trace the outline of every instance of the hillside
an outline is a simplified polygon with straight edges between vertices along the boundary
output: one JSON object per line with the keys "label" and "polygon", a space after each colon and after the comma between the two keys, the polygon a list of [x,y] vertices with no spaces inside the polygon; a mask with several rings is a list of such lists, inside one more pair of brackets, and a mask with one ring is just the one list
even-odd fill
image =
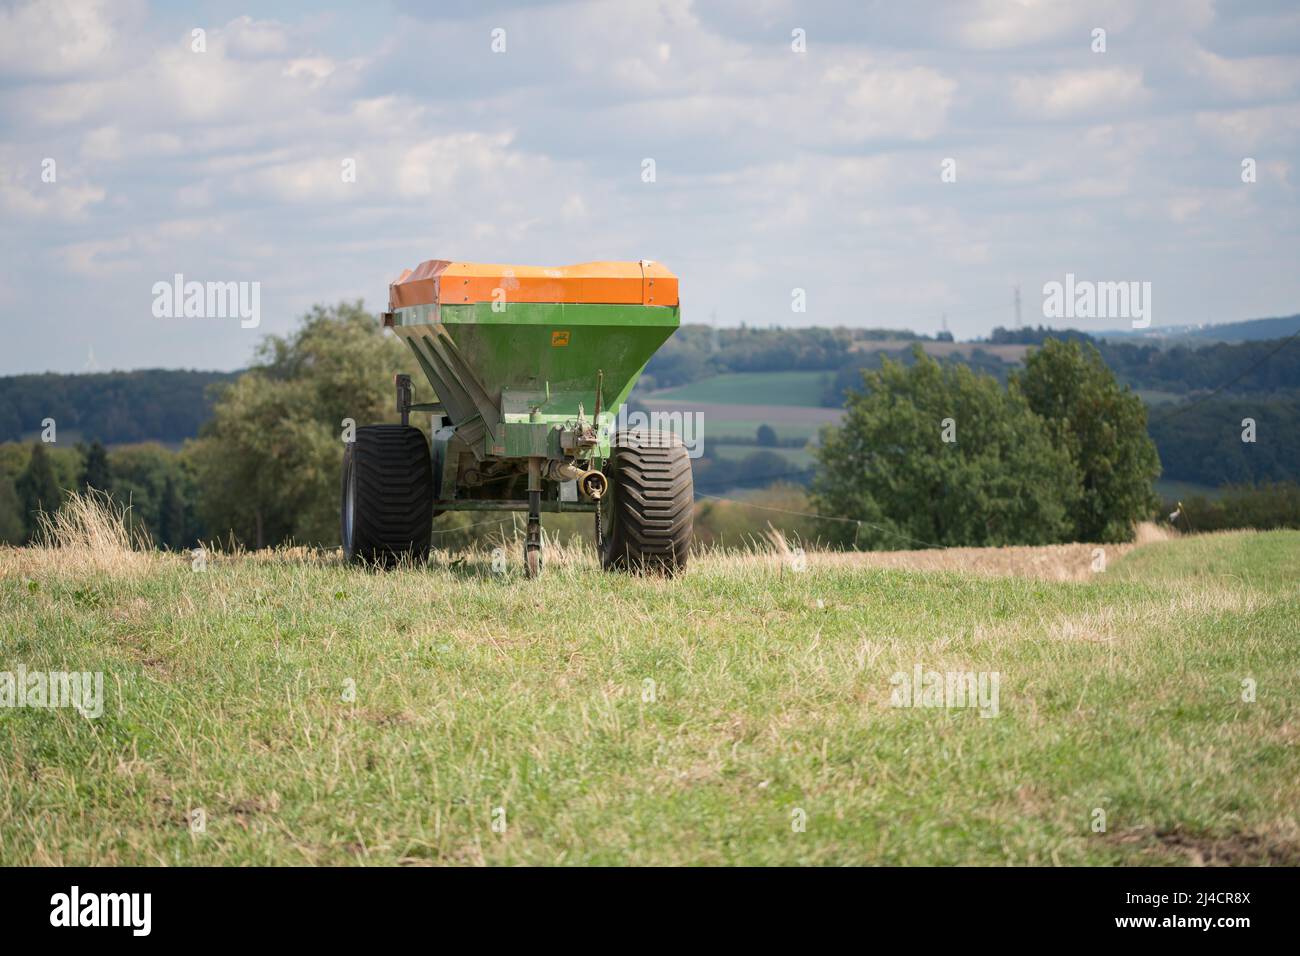
{"label": "hillside", "polygon": [[1256,319],[1237,322],[1194,326],[1189,325],[1156,327],[1140,331],[1119,329],[1100,333],[1098,337],[1119,340],[1149,340],[1192,345],[1214,342],[1232,343],[1283,338],[1300,332],[1300,314],[1285,317]]}
{"label": "hillside", "polygon": [[[295,552],[212,560],[197,574],[188,559],[84,547],[52,552],[0,549],[0,625],[11,658],[34,670],[77,666],[106,674],[103,716],[88,720],[69,710],[5,709],[0,763],[0,858],[16,864],[908,864],[1300,864],[1300,748],[1296,747],[1294,623],[1300,616],[1300,532],[1223,534],[1158,542],[1112,555],[1105,573],[1093,574],[1088,550],[1015,549],[975,574],[961,558],[946,572],[875,568],[848,555],[797,555],[717,553],[702,557],[677,581],[599,573],[589,553],[551,551],[543,581],[524,581],[515,561],[499,576],[486,553],[384,575],[346,569],[336,559]],[[897,706],[893,695],[914,671],[984,675],[982,706]],[[1089,562],[1082,581],[1042,580],[1040,552],[1061,568]]]}
{"label": "hillside", "polygon": [[[863,371],[878,368],[886,356],[908,364],[914,346],[942,362],[960,362],[1004,382],[1020,367],[1027,350],[1050,336],[1086,337],[1082,333],[1041,328],[996,329],[988,342],[961,343],[885,329],[724,329],[686,324],[652,357],[632,400],[647,412],[702,415],[704,458],[696,462],[697,489],[709,494],[743,494],[776,481],[808,482],[819,429],[840,419],[845,390],[861,386]],[[1300,417],[1300,345],[1295,338],[1256,339],[1257,335],[1300,327],[1300,317],[1208,326],[1202,338],[1093,340],[1107,365],[1151,406],[1150,427],[1164,466],[1162,491],[1173,500],[1196,492],[1210,494],[1225,484],[1295,480],[1300,474],[1300,445],[1279,439],[1294,432]],[[211,413],[213,387],[239,374],[158,369],[133,372],[0,378],[0,442],[34,439],[47,417],[56,420],[61,449],[92,438],[115,446],[154,441],[173,447],[196,435]],[[134,481],[129,491],[146,514],[157,510],[157,493],[166,478],[159,473]],[[0,483],[16,479],[30,452],[25,449],[0,453]],[[1261,439],[1250,446],[1239,441],[1244,419],[1256,421]],[[10,497],[0,486],[0,512]],[[173,524],[195,525],[188,517]]]}
{"label": "hillside", "polygon": [[239,373],[168,369],[145,369],[136,371],[71,374],[49,373],[0,377],[0,441],[28,440],[41,432],[43,419],[54,418],[60,441],[97,440],[109,445],[149,441],[176,443],[195,436],[212,411],[210,386],[235,379]]}

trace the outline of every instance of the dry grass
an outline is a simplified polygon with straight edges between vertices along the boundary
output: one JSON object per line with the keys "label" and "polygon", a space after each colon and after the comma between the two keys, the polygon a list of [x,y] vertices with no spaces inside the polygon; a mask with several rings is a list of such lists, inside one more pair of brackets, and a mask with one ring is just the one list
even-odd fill
{"label": "dry grass", "polygon": [[[1174,534],[1151,523],[1143,523],[1138,527],[1135,542],[1101,545],[1081,543],[1044,546],[1020,546],[993,548],[956,548],[903,551],[853,552],[806,550],[801,554],[808,569],[828,569],[881,568],[910,571],[949,572],[976,576],[1015,577],[1052,581],[1086,581],[1098,574],[1098,549],[1103,550],[1105,566],[1114,563],[1138,547],[1170,540]],[[764,540],[755,542],[749,550],[721,550],[708,552],[708,561],[727,567],[767,565],[777,568],[796,569],[799,553],[778,530],[770,526]]]}
{"label": "dry grass", "polygon": [[[1097,549],[1102,547],[1107,565],[1118,560],[1138,547],[1169,540],[1177,534],[1149,522],[1139,525],[1134,543],[1100,545],[1081,543],[1044,546],[928,549],[907,551],[847,552],[801,548],[772,526],[746,548],[698,549],[693,559],[721,571],[748,569],[784,570],[877,568],[1058,581],[1085,581],[1096,575]],[[128,527],[128,509],[94,489],[88,493],[72,492],[58,512],[40,514],[40,532],[35,545],[24,550],[24,562],[39,568],[65,572],[98,571],[118,574],[135,573],[157,562],[190,559],[155,552],[146,532]],[[332,565],[342,562],[341,550],[289,546],[258,551],[207,551],[206,560],[215,563],[235,561],[268,564]],[[446,568],[490,566],[495,548],[512,558],[522,547],[521,535],[504,531],[481,545],[455,551],[434,550],[429,565]],[[598,566],[592,548],[578,539],[546,536],[546,565],[552,569],[587,570]],[[0,575],[13,571],[14,560],[3,560],[6,549],[0,548]]]}
{"label": "dry grass", "polygon": [[137,572],[149,566],[157,556],[147,532],[140,528],[131,528],[128,519],[129,508],[119,504],[106,494],[92,489],[86,492],[71,492],[58,510],[52,513],[42,512],[38,515],[38,531],[33,545],[26,549],[25,559],[37,569],[66,573],[96,572],[110,574],[127,574]]}
{"label": "dry grass", "polygon": [[[1036,547],[958,548],[909,551],[856,553],[821,552],[809,555],[809,565],[840,568],[853,567],[887,568],[914,571],[942,571],[984,576],[1011,576],[1053,581],[1082,581],[1094,576],[1094,553],[1099,546],[1088,544],[1069,544]],[[1104,545],[1105,558],[1108,563],[1119,559],[1134,548],[1134,544]]]}

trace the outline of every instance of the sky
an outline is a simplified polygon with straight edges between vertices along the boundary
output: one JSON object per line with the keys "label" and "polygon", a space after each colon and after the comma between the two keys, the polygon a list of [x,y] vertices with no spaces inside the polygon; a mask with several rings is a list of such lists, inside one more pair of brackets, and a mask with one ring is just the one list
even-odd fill
{"label": "sky", "polygon": [[[657,259],[679,275],[684,323],[887,327],[972,338],[1015,323],[1014,290],[1020,288],[1022,322],[1099,330],[1128,324],[1103,317],[1045,319],[1046,285],[1067,280],[1146,283],[1153,326],[1232,321],[1300,312],[1300,5],[1293,2],[796,2],[784,0],[601,0],[594,2],[149,3],[0,2],[0,374],[165,367],[232,369],[246,365],[262,335],[288,333],[311,304],[360,299],[377,312],[399,272],[429,258],[542,265],[621,259]],[[241,283],[258,294],[257,324],[231,316],[170,314],[158,291],[180,274],[189,283]]]}

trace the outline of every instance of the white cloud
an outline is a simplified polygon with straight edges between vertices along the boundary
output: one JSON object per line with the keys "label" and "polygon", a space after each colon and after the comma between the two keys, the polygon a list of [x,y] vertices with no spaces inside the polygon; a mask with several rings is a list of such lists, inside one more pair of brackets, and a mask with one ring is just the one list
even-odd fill
{"label": "white cloud", "polygon": [[[1264,259],[1294,243],[1293,158],[1300,144],[1298,60],[1233,20],[1230,53],[1209,0],[1157,0],[1150,4],[942,3],[926,9],[769,1],[731,6],[670,0],[653,6],[577,2],[426,20],[378,8],[358,17],[237,18],[209,28],[206,54],[189,50],[189,21],[202,25],[205,13],[85,3],[67,8],[84,30],[50,31],[58,6],[23,4],[0,12],[0,48],[11,68],[0,118],[0,251],[11,263],[5,312],[54,307],[75,315],[76,302],[103,302],[95,329],[137,329],[139,291],[172,274],[263,280],[271,330],[320,298],[364,295],[374,304],[395,272],[430,256],[553,264],[603,258],[659,258],[682,275],[688,322],[718,311],[721,322],[789,322],[788,276],[799,275],[816,307],[797,321],[936,327],[942,310],[959,336],[1008,320],[1011,285],[1072,271],[1177,268],[1219,278],[1223,293],[1165,305],[1210,319],[1243,280],[1221,261],[1223,223],[1252,223],[1233,242]],[[97,337],[95,350],[104,364],[238,364],[245,346],[184,339],[123,336],[120,359]],[[507,24],[510,53],[490,53],[486,26]],[[1256,157],[1260,181],[1248,189],[1238,183],[1239,160]],[[39,182],[41,157],[59,159],[57,187]],[[1092,26],[1110,31],[1106,56],[1087,50]],[[808,53],[789,50],[791,27],[808,27]],[[957,158],[958,182],[940,182],[939,161]],[[658,182],[640,182],[642,157],[657,158]],[[343,182],[341,162],[356,160],[356,183]],[[1268,285],[1300,294],[1295,276]]]}
{"label": "white cloud", "polygon": [[883,68],[858,63],[832,66],[823,76],[823,87],[828,95],[826,120],[839,137],[850,142],[861,142],[873,138],[930,139],[942,130],[957,84],[937,71],[926,67],[898,68]]}
{"label": "white cloud", "polygon": [[1276,148],[1280,146],[1294,153],[1297,139],[1300,134],[1300,104],[1293,104],[1247,108],[1234,110],[1202,111],[1195,114],[1196,127],[1212,137],[1222,146],[1239,151],[1252,150],[1270,143]]}
{"label": "white cloud", "polygon": [[114,3],[103,0],[32,0],[0,10],[0,75],[40,78],[69,77],[100,73],[121,60],[122,32],[137,23],[143,10],[141,3],[130,0]]}
{"label": "white cloud", "polygon": [[93,169],[104,164],[143,160],[155,161],[180,154],[185,150],[184,140],[176,134],[164,132],[150,133],[133,130],[126,135],[119,126],[107,125],[89,130],[81,139],[79,150],[80,159],[89,168]]}
{"label": "white cloud", "polygon": [[1193,74],[1207,80],[1214,90],[1239,99],[1284,96],[1293,93],[1300,82],[1300,63],[1293,57],[1254,57],[1229,59],[1204,50],[1196,50],[1188,67]]}
{"label": "white cloud", "polygon": [[1016,77],[1013,83],[1013,97],[1022,114],[1033,118],[1058,119],[1125,110],[1144,101],[1146,97],[1141,69],[1129,67],[1111,67],[1086,70],[1076,70]]}
{"label": "white cloud", "polygon": [[65,245],[60,251],[63,263],[73,274],[93,278],[108,277],[137,256],[137,241],[124,235],[110,239],[86,240]]}
{"label": "white cloud", "polygon": [[[1079,36],[1080,45],[1085,46],[1088,33],[1084,28],[1089,22],[1089,12],[1079,4],[1038,2],[1034,0],[982,0],[982,2],[965,4],[951,10],[958,24],[955,30],[956,37],[963,45],[982,50],[1004,50],[1033,45],[1051,39],[1057,39],[1072,31]],[[1119,26],[1113,19],[1109,23]]]}
{"label": "white cloud", "polygon": [[282,75],[294,79],[304,80],[313,88],[318,88],[335,73],[337,67],[333,60],[325,57],[309,57],[291,60],[282,70]]}
{"label": "white cloud", "polygon": [[[2,147],[0,151],[0,211],[15,220],[36,221],[78,221],[86,219],[89,206],[103,201],[107,195],[105,188],[85,180],[81,172],[69,162],[60,162],[59,157],[45,157],[28,150],[22,150],[12,147]],[[46,181],[43,177],[47,168],[51,170],[53,181]]]}
{"label": "white cloud", "polygon": [[288,32],[283,25],[273,21],[259,21],[247,16],[242,16],[228,23],[223,30],[227,50],[233,57],[250,59],[283,54],[289,50],[290,42]]}
{"label": "white cloud", "polygon": [[1169,218],[1175,223],[1184,224],[1198,216],[1205,206],[1205,200],[1200,196],[1193,194],[1173,198],[1168,203]]}

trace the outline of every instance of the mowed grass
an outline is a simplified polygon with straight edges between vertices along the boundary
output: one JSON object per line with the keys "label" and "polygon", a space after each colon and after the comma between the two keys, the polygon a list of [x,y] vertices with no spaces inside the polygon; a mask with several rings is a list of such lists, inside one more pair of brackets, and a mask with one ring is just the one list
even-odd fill
{"label": "mowed grass", "polygon": [[[182,557],[156,556],[118,566],[53,552],[0,550],[0,670],[103,670],[108,704],[97,721],[68,710],[0,709],[0,864],[927,864],[1300,863],[1300,650],[1300,532],[1190,537],[1140,546],[1081,583],[872,568],[835,556],[808,555],[806,571],[777,553],[703,555],[677,581],[604,574],[580,551],[553,548],[543,580],[523,580],[513,548],[505,575],[493,574],[491,556],[440,557],[429,567],[374,574],[301,553],[212,559],[201,573]],[[891,674],[926,669],[1000,673],[998,717],[967,708],[892,708]],[[205,811],[205,832],[191,832],[194,810]],[[1242,701],[1244,679],[1255,681],[1255,702]]]}
{"label": "mowed grass", "polygon": [[826,371],[781,371],[777,372],[736,372],[717,375],[684,385],[658,391],[646,396],[655,400],[746,405],[750,404],[765,405],[777,404],[814,407],[820,407],[824,390],[834,373]]}

